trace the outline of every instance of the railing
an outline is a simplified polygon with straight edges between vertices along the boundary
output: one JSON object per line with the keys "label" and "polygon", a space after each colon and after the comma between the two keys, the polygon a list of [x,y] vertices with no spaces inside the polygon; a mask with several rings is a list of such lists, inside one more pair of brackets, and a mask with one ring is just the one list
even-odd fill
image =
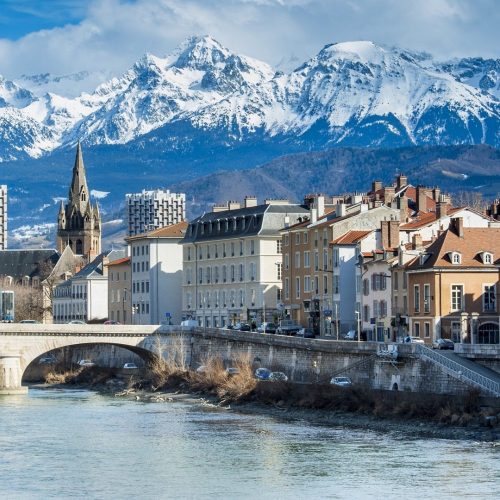
{"label": "railing", "polygon": [[420,356],[425,357],[447,369],[451,375],[470,383],[476,385],[498,397],[500,396],[500,383],[494,381],[476,372],[432,349],[420,344],[416,344],[416,351]]}
{"label": "railing", "polygon": [[360,367],[366,363],[370,361],[373,361],[377,356],[377,354],[373,354],[371,355],[363,358],[332,373],[330,377],[335,377],[350,370],[354,368]]}

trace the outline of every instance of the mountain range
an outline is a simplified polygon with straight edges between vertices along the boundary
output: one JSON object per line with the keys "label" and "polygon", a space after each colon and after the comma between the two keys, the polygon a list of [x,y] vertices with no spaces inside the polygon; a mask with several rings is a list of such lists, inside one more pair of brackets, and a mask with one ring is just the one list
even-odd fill
{"label": "mountain range", "polygon": [[[24,75],[11,81],[0,77],[0,180],[11,187],[11,228],[17,227],[27,220],[31,225],[54,220],[52,201],[66,195],[75,143],[79,140],[83,143],[90,184],[101,198],[104,212],[115,213],[125,193],[151,187],[196,184],[195,178],[221,171],[250,169],[284,155],[340,148],[380,148],[388,150],[418,146],[425,148],[484,144],[500,147],[500,59],[469,58],[443,62],[435,61],[429,54],[376,45],[368,40],[330,44],[292,71],[280,71],[261,61],[233,53],[209,36],[189,38],[165,58],[146,54],[121,76],[110,78],[92,91],[77,93],[78,89],[107,77],[83,71],[74,75]],[[267,187],[256,185],[252,192],[257,193]]]}

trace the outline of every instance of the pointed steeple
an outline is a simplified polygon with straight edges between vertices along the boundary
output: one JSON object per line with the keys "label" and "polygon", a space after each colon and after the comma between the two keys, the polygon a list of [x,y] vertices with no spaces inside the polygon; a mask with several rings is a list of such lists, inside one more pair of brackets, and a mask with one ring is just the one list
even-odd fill
{"label": "pointed steeple", "polygon": [[83,215],[86,212],[89,201],[89,193],[86,178],[85,170],[81,145],[78,140],[75,162],[73,169],[72,181],[69,192],[69,207],[73,206],[76,210],[76,212]]}

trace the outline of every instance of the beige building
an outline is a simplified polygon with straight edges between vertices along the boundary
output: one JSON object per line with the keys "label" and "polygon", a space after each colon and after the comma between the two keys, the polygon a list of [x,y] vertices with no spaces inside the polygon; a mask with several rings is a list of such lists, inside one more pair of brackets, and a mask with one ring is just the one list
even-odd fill
{"label": "beige building", "polygon": [[108,269],[108,319],[112,321],[116,321],[122,324],[131,324],[131,320],[132,316],[131,311],[131,261],[130,257],[126,257],[108,262],[106,265]]}
{"label": "beige building", "polygon": [[285,200],[268,200],[258,206],[256,198],[247,197],[243,205],[234,202],[214,207],[213,212],[205,214],[190,223],[183,244],[183,317],[196,319],[200,325],[211,327],[221,327],[241,321],[272,321],[278,313],[281,301],[282,243],[279,229],[294,224],[309,213],[302,205],[291,204]]}
{"label": "beige building", "polygon": [[449,229],[443,233],[416,258],[407,265],[408,280],[409,328],[412,336],[421,337],[427,344],[439,338],[449,338],[456,342],[498,344],[500,315],[498,304],[498,297],[500,273],[500,228],[464,228],[462,218],[452,219]]}

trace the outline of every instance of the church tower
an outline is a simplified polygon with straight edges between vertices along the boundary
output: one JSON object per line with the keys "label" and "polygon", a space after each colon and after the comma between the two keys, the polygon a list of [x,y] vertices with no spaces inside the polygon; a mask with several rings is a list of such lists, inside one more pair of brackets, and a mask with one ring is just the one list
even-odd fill
{"label": "church tower", "polygon": [[74,254],[86,257],[89,262],[101,253],[101,222],[98,204],[92,205],[86,179],[81,146],[78,142],[75,163],[73,168],[71,185],[69,191],[67,204],[61,203],[58,218],[57,241],[57,250],[62,254],[66,246],[70,246]]}

